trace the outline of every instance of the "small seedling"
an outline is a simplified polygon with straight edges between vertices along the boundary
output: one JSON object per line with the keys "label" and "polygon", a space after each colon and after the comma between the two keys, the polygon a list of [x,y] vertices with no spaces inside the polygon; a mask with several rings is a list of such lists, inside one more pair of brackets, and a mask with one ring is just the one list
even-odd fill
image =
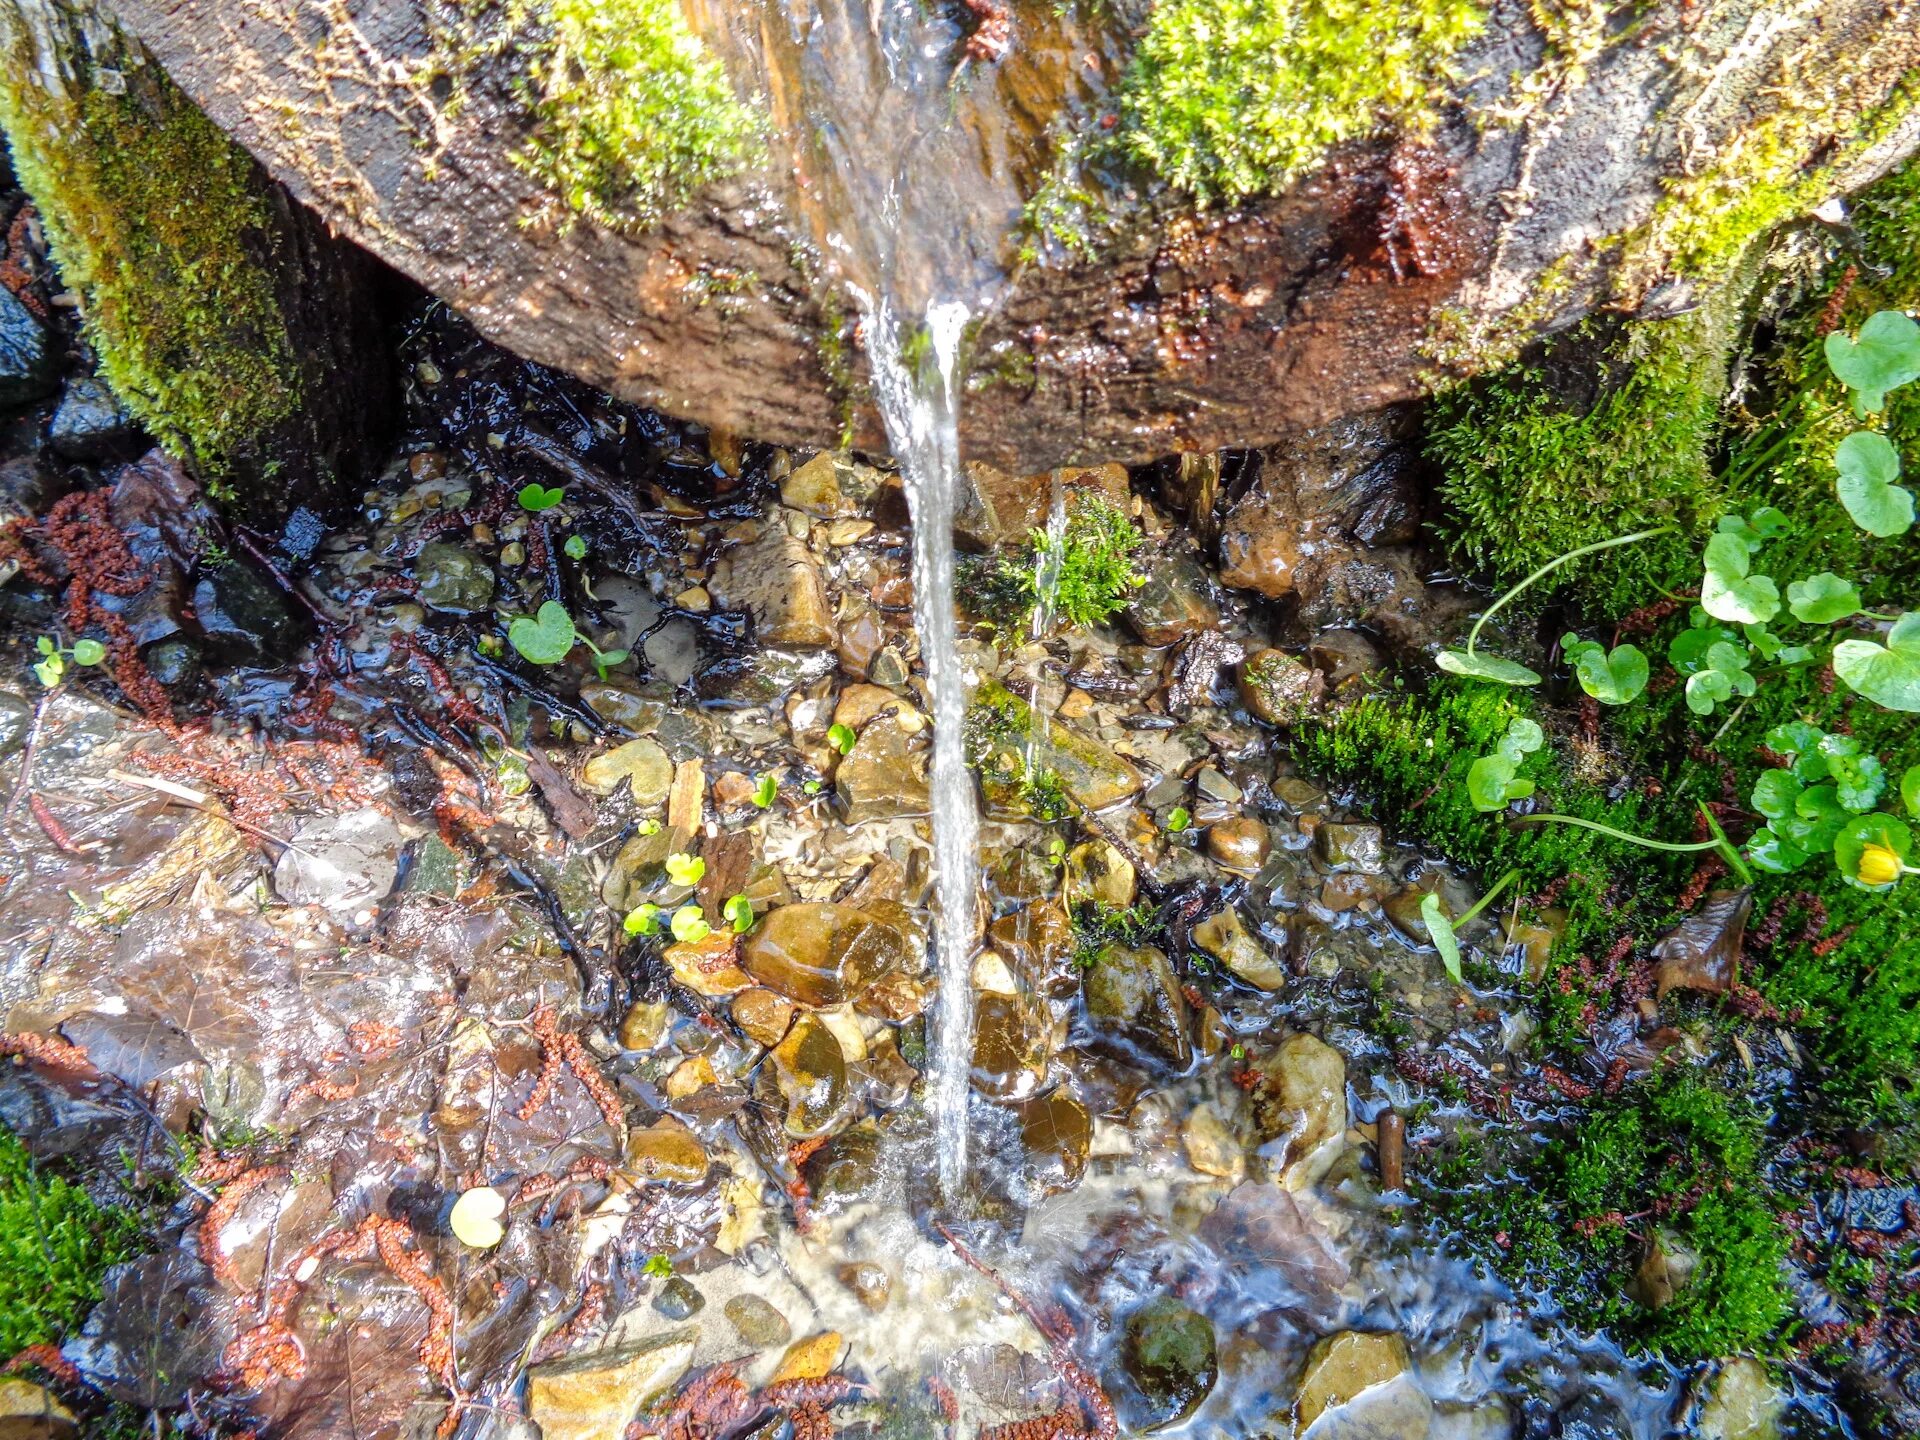
{"label": "small seedling", "polygon": [[[1061,837],[1054,837],[1050,842],[1048,848],[1048,860],[1051,865],[1057,868],[1065,865],[1066,857],[1066,840]],[[1920,766],[1915,768],[1920,771]]]}
{"label": "small seedling", "polygon": [[1171,833],[1180,833],[1185,831],[1191,826],[1191,814],[1186,808],[1176,806],[1169,813],[1166,820],[1166,829]]}
{"label": "small seedling", "polygon": [[808,779],[803,782],[802,787],[803,792],[809,796],[818,796],[824,788],[822,782],[817,779]]}
{"label": "small seedling", "polygon": [[1528,755],[1540,749],[1544,742],[1544,733],[1536,721],[1522,717],[1511,721],[1494,754],[1478,757],[1470,767],[1465,782],[1470,800],[1483,814],[1504,810],[1509,802],[1530,797],[1536,788],[1533,781],[1517,777],[1518,769]]}
{"label": "small seedling", "polygon": [[643,1273],[650,1277],[663,1279],[670,1278],[674,1272],[674,1266],[670,1257],[662,1253],[655,1253],[650,1256],[642,1267]]}
{"label": "small seedling", "polygon": [[689,903],[678,908],[671,917],[670,926],[671,932],[676,940],[688,944],[696,944],[711,936],[712,930],[697,904]]}
{"label": "small seedling", "polygon": [[1455,921],[1450,921],[1446,916],[1438,893],[1430,892],[1423,896],[1419,909],[1436,949],[1440,954],[1450,977],[1457,983],[1464,983],[1457,931],[1482,913],[1507,885],[1519,877],[1519,870],[1510,868],[1480,899]]}
{"label": "small seedling", "polygon": [[1570,632],[1562,636],[1561,648],[1574,670],[1575,676],[1585,693],[1604,704],[1618,706],[1629,703],[1646,689],[1649,678],[1649,663],[1643,651],[1629,643],[1614,647],[1610,652],[1597,642],[1582,639]]}
{"label": "small seedling", "polygon": [[665,862],[665,871],[670,881],[677,886],[693,887],[698,884],[706,872],[706,867],[703,859],[683,852],[676,852],[668,855]]}
{"label": "small seedling", "polygon": [[1228,1053],[1230,1059],[1236,1061],[1244,1061],[1247,1053],[1244,1044],[1236,1041],[1230,1047]]}
{"label": "small seedling", "polygon": [[843,756],[850,753],[858,738],[855,731],[845,724],[837,722],[830,726],[827,735],[827,742],[835,750]]}
{"label": "small seedling", "polygon": [[107,656],[103,643],[89,639],[80,639],[70,648],[62,649],[48,636],[39,636],[36,641],[36,650],[43,658],[32,667],[36,676],[44,686],[50,689],[59,684],[65,676],[68,660],[79,666],[91,666],[101,664]]}
{"label": "small seedling", "polygon": [[564,554],[577,561],[584,559],[588,552],[588,545],[584,537],[577,534],[568,537],[562,547]]}
{"label": "small seedling", "polygon": [[745,895],[737,894],[725,901],[722,912],[736,934],[743,934],[752,929],[755,922],[755,915],[752,904]]}
{"label": "small seedling", "polygon": [[648,818],[640,821],[636,827],[636,834],[643,837],[650,836],[660,833],[662,826],[660,820],[653,818]]}
{"label": "small seedling", "polygon": [[521,488],[517,495],[518,504],[526,511],[536,513],[556,507],[564,498],[564,488],[548,488],[536,482],[531,482]]}
{"label": "small seedling", "polygon": [[757,778],[756,785],[751,797],[754,805],[763,810],[771,807],[778,795],[778,781],[774,772],[768,771],[760,774]]}
{"label": "small seedling", "polygon": [[626,934],[635,937],[659,934],[661,909],[658,905],[648,902],[640,905],[626,915],[623,922],[623,928]]}
{"label": "small seedling", "polygon": [[603,651],[577,629],[569,612],[557,601],[547,601],[542,604],[534,617],[516,616],[509,625],[508,641],[520,655],[532,663],[543,665],[557,664],[564,660],[576,643],[584,645],[592,655],[594,666],[603,680],[609,668],[626,660],[629,652],[624,649]]}

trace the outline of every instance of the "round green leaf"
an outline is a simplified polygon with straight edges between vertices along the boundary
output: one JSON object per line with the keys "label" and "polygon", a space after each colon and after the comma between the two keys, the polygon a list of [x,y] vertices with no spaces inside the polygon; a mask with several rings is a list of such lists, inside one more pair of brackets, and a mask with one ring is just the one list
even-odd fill
{"label": "round green leaf", "polygon": [[1803,789],[1802,785],[1788,770],[1772,769],[1762,773],[1756,781],[1751,794],[1751,802],[1757,812],[1771,820],[1783,819],[1793,813],[1795,803]]}
{"label": "round green leaf", "polygon": [[778,794],[778,778],[772,770],[760,773],[751,799],[757,808],[766,809],[772,806]]}
{"label": "round green leaf", "polygon": [[1430,892],[1422,897],[1420,912],[1436,950],[1440,953],[1449,975],[1457,984],[1463,981],[1460,947],[1452,924],[1445,914],[1437,894]]}
{"label": "round green leaf", "polygon": [[584,559],[588,551],[588,544],[583,536],[576,534],[568,538],[563,545],[563,552],[569,557],[576,560]]}
{"label": "round green leaf", "polygon": [[1717,669],[1706,669],[1689,676],[1685,688],[1685,700],[1689,710],[1698,715],[1711,715],[1717,704],[1726,701],[1731,695],[1733,687],[1727,674]]}
{"label": "round green leaf", "polygon": [[1894,816],[1883,814],[1858,816],[1840,830],[1833,842],[1834,857],[1844,879],[1856,888],[1883,892],[1899,881],[1898,873],[1881,883],[1870,883],[1861,879],[1861,868],[1870,846],[1891,852],[1903,866],[1910,858],[1912,850],[1912,835],[1906,824]]}
{"label": "round green leaf", "polygon": [[660,908],[649,901],[640,905],[626,915],[623,922],[623,929],[628,936],[652,935],[658,933]]}
{"label": "round green leaf", "polygon": [[106,658],[106,649],[101,642],[90,639],[77,640],[72,649],[72,656],[76,663],[85,666],[98,665]]}
{"label": "round green leaf", "polygon": [[575,643],[575,631],[572,618],[564,606],[554,601],[547,601],[541,605],[535,617],[517,617],[510,624],[508,634],[509,643],[527,660],[536,664],[555,664],[565,659]]}
{"label": "round green leaf", "polygon": [[1715,619],[1737,623],[1760,623],[1770,620],[1780,609],[1779,589],[1769,577],[1750,575],[1751,556],[1748,546],[1740,536],[1722,532],[1714,535],[1707,543],[1704,558],[1705,571],[1701,594],[1701,606]]}
{"label": "round green leaf", "polygon": [[1543,728],[1534,719],[1519,717],[1511,721],[1497,748],[1500,754],[1506,755],[1518,765],[1525,756],[1540,750],[1545,740]]}
{"label": "round green leaf", "polygon": [[533,481],[521,488],[517,495],[518,502],[522,508],[530,512],[537,512],[552,508],[560,503],[564,497],[564,489],[556,487],[550,488]]}
{"label": "round green leaf", "polygon": [[736,894],[728,899],[723,907],[723,916],[729,923],[734,932],[743,934],[752,929],[755,922],[755,917],[752,905],[744,894]]}
{"label": "round green leaf", "polygon": [[1649,679],[1649,664],[1646,656],[1636,645],[1624,644],[1616,647],[1609,653],[1598,642],[1580,641],[1570,635],[1563,638],[1563,649],[1574,669],[1575,676],[1585,693],[1602,703],[1614,706],[1627,704],[1644,691]]}
{"label": "round green leaf", "polygon": [[1462,676],[1516,686],[1530,686],[1540,683],[1542,676],[1523,665],[1497,656],[1444,648],[1435,659],[1440,669]]}
{"label": "round green leaf", "polygon": [[712,928],[705,919],[698,904],[687,903],[678,908],[671,917],[670,928],[675,939],[683,943],[694,944],[706,939],[712,932]]}
{"label": "round green leaf", "polygon": [[1823,572],[1807,579],[1790,583],[1787,592],[1789,610],[1795,619],[1808,624],[1825,625],[1849,618],[1860,611],[1861,605],[1859,592],[1853,583],[1830,572]]}
{"label": "round green leaf", "polygon": [[1839,499],[1855,523],[1874,536],[1884,538],[1900,535],[1910,528],[1916,515],[1913,494],[1894,483],[1902,473],[1898,453],[1885,435],[1870,431],[1858,431],[1842,439],[1833,457],[1840,476],[1835,486]]}
{"label": "round green leaf", "polygon": [[1892,626],[1883,645],[1860,639],[1844,640],[1834,647],[1833,668],[1838,677],[1855,692],[1887,709],[1911,712],[1920,710],[1920,612],[1906,612]]}
{"label": "round green leaf", "polygon": [[1797,755],[1815,749],[1823,733],[1816,727],[1805,721],[1789,721],[1773,727],[1766,732],[1763,742],[1769,750],[1790,759]]}
{"label": "round green leaf", "polygon": [[1830,771],[1835,782],[1837,799],[1842,808],[1854,813],[1863,813],[1874,808],[1885,788],[1886,778],[1883,763],[1873,755],[1837,757],[1830,761]]}
{"label": "round green leaf", "polygon": [[1758,831],[1749,841],[1746,848],[1747,859],[1758,869],[1777,874],[1790,873],[1803,865],[1811,858],[1808,853],[1782,837],[1769,826]]}
{"label": "round green leaf", "polygon": [[1470,766],[1466,779],[1469,798],[1477,810],[1488,814],[1504,809],[1509,799],[1509,787],[1514,781],[1517,764],[1511,757],[1500,754],[1481,756]]}
{"label": "round green leaf", "polygon": [[1838,330],[1827,336],[1824,346],[1826,357],[1834,375],[1855,392],[1856,412],[1862,415],[1881,409],[1886,392],[1920,377],[1920,326],[1899,311],[1879,311],[1862,325],[1857,340]]}
{"label": "round green leaf", "polygon": [[668,878],[675,885],[689,887],[696,886],[706,873],[705,861],[701,858],[684,852],[675,852],[667,856],[664,867]]}
{"label": "round green leaf", "polygon": [[1909,813],[1920,818],[1920,763],[1908,768],[1900,781],[1900,793],[1902,801]]}

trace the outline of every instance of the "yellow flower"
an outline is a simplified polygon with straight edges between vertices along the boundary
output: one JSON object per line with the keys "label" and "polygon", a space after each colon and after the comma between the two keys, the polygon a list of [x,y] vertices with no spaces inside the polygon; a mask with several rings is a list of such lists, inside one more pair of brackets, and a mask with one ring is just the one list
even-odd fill
{"label": "yellow flower", "polygon": [[1892,883],[1899,878],[1903,871],[1902,861],[1896,852],[1888,846],[1877,843],[1868,843],[1863,847],[1857,867],[1857,877],[1863,885],[1883,885]]}

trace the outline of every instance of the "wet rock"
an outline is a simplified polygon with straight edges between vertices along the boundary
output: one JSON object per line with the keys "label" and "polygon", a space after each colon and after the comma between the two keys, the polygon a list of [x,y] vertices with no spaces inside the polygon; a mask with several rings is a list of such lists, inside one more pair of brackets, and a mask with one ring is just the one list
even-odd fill
{"label": "wet rock", "polygon": [[1011,963],[1012,969],[1025,984],[1053,998],[1068,998],[1080,987],[1080,977],[1072,962],[1077,942],[1067,908],[1059,900],[1038,901],[996,920],[988,929],[988,939]]}
{"label": "wet rock", "polygon": [[1649,1310],[1657,1311],[1671,1303],[1690,1284],[1698,1265],[1698,1256],[1670,1230],[1662,1227],[1653,1232],[1635,1274],[1634,1288],[1635,1298]]}
{"label": "wet rock", "polygon": [[843,1336],[834,1331],[825,1331],[792,1343],[767,1383],[776,1384],[788,1381],[813,1380],[823,1378],[836,1367],[846,1346]]}
{"label": "wet rock", "polygon": [[1123,614],[1129,626],[1148,646],[1168,646],[1200,631],[1213,629],[1220,624],[1220,611],[1207,594],[1207,574],[1189,559],[1177,556],[1145,567],[1145,584],[1136,589]]}
{"label": "wet rock", "polygon": [[1045,1080],[1051,1027],[1049,1017],[1038,1007],[1018,997],[988,993],[977,996],[971,1079],[974,1088],[991,1099],[1021,1099],[1034,1094]]}
{"label": "wet rock", "polygon": [[1698,1416],[1696,1434],[1703,1440],[1775,1440],[1780,1431],[1780,1422],[1788,1397],[1772,1380],[1764,1363],[1752,1357],[1742,1356],[1724,1361],[1713,1379]]}
{"label": "wet rock", "polygon": [[618,1038],[622,1048],[633,1051],[649,1051],[657,1045],[664,1034],[670,1018],[670,1010],[665,1002],[636,1002],[627,1009],[619,1025]]}
{"label": "wet rock", "polygon": [[15,410],[51,393],[57,384],[58,360],[49,336],[42,324],[10,290],[0,288],[0,333],[0,410]]}
{"label": "wet rock", "polygon": [[1117,849],[1103,840],[1082,843],[1069,852],[1065,866],[1064,889],[1067,902],[1071,906],[1089,902],[1117,909],[1126,909],[1133,904],[1137,891],[1137,880],[1134,865]]}
{"label": "wet rock", "polygon": [[1400,1335],[1347,1331],[1320,1340],[1309,1353],[1295,1397],[1295,1433],[1303,1433],[1326,1417],[1326,1424],[1314,1434],[1344,1440],[1423,1440],[1434,1416],[1432,1402],[1414,1383],[1406,1343]]}
{"label": "wet rock", "polygon": [[19,696],[0,690],[0,759],[6,758],[23,748],[32,722],[33,706]]}
{"label": "wet rock", "polygon": [[598,717],[609,724],[630,733],[653,733],[661,723],[665,707],[659,701],[642,696],[622,686],[604,682],[589,681],[581,684],[579,694],[581,702]]}
{"label": "wet rock", "polygon": [[1750,889],[1718,890],[1707,895],[1694,910],[1654,947],[1657,996],[1662,999],[1676,987],[1723,994],[1737,985],[1745,928],[1754,903]]}
{"label": "wet rock", "polygon": [[291,662],[303,633],[280,592],[248,565],[231,559],[200,579],[193,591],[193,607],[210,655],[219,662],[237,666],[271,666]]}
{"label": "wet rock", "polygon": [[1120,1348],[1121,1366],[1132,1388],[1124,1421],[1132,1429],[1151,1429],[1174,1424],[1191,1415],[1211,1390],[1218,1376],[1214,1331],[1211,1321],[1172,1296],[1159,1296],[1134,1310],[1125,1321]]}
{"label": "wet rock", "polygon": [[1288,977],[1287,970],[1247,928],[1236,906],[1227,906],[1192,928],[1193,943],[1219,961],[1238,978],[1260,990],[1271,991],[1281,989]]}
{"label": "wet rock", "polygon": [[303,820],[287,838],[291,843],[282,851],[274,871],[274,890],[290,905],[318,904],[338,913],[352,911],[388,895],[397,877],[402,838],[394,821],[381,812],[369,809],[336,815],[322,815]]}
{"label": "wet rock", "polygon": [[666,800],[672,784],[674,767],[665,750],[652,739],[641,738],[629,741],[588,760],[581,773],[582,783],[596,794],[610,795],[625,779],[635,804],[643,809],[656,808]]}
{"label": "wet rock", "polygon": [[1245,1150],[1228,1117],[1215,1104],[1204,1102],[1195,1106],[1182,1124],[1181,1141],[1189,1166],[1200,1173],[1236,1181],[1244,1178],[1246,1167]]}
{"label": "wet rock", "polygon": [[704,1146],[693,1133],[677,1123],[663,1121],[648,1128],[634,1131],[628,1137],[625,1158],[626,1168],[641,1179],[673,1184],[696,1184],[705,1178],[709,1167],[709,1156]]}
{"label": "wet rock", "polygon": [[[1028,704],[994,681],[983,682],[976,694],[975,715],[986,722],[981,729],[994,732],[994,743],[1008,752],[1015,774],[1024,773],[1029,746],[1034,770],[1054,773],[1080,806],[1097,812],[1141,791],[1145,778],[1130,764],[1101,743],[1064,724],[1042,717],[1036,720]],[[1028,812],[1015,787],[983,776],[983,789],[993,813],[1018,818]]]}
{"label": "wet rock", "polygon": [[620,1440],[641,1405],[664,1393],[686,1370],[694,1355],[697,1331],[683,1330],[627,1346],[575,1355],[529,1370],[527,1388],[528,1415],[540,1429],[542,1440]]}
{"label": "wet rock", "polygon": [[728,1300],[721,1310],[745,1344],[763,1350],[788,1344],[791,1339],[791,1325],[783,1314],[767,1300],[755,1294],[739,1294]]}
{"label": "wet rock", "polygon": [[885,1310],[891,1295],[892,1277],[882,1265],[867,1261],[843,1264],[838,1271],[838,1279],[868,1310],[877,1314]]}
{"label": "wet rock", "polygon": [[1083,980],[1087,1018],[1096,1034],[1140,1049],[1181,1069],[1191,1060],[1188,1006],[1166,955],[1157,948],[1110,945],[1101,950]]}
{"label": "wet rock", "polygon": [[488,610],[493,602],[495,583],[493,571],[483,561],[455,545],[435,542],[423,546],[413,565],[417,597],[423,605],[445,613],[470,614]]}
{"label": "wet rock", "polygon": [[1075,1187],[1084,1173],[1092,1137],[1092,1118],[1085,1104],[1061,1088],[1022,1104],[1017,1111],[1026,1158],[1026,1183],[1039,1197]]}
{"label": "wet rock", "polygon": [[842,453],[824,451],[788,473],[779,486],[782,504],[824,519],[847,519],[870,514],[891,477]]}
{"label": "wet rock", "polygon": [[190,685],[198,679],[201,669],[199,648],[185,639],[175,638],[161,641],[146,648],[142,653],[142,659],[157,682],[171,690]]}
{"label": "wet rock", "polygon": [[1551,1419],[1551,1433],[1555,1440],[1634,1440],[1635,1427],[1618,1400],[1598,1391],[1587,1391],[1564,1405]]}
{"label": "wet rock", "polygon": [[1022,848],[1011,848],[1002,852],[988,869],[987,880],[990,894],[997,901],[1021,905],[1052,895],[1059,887],[1058,870],[1036,851]]}
{"label": "wet rock", "polygon": [[1252,875],[1264,864],[1271,850],[1271,837],[1267,826],[1259,820],[1249,817],[1238,817],[1219,821],[1209,827],[1206,838],[1209,855],[1224,868],[1239,874]]}
{"label": "wet rock", "polygon": [[1254,1126],[1262,1146],[1285,1140],[1282,1165],[1284,1181],[1291,1189],[1315,1182],[1330,1167],[1343,1145],[1348,1122],[1345,1061],[1339,1052],[1311,1035],[1298,1033],[1288,1037],[1259,1067],[1260,1077],[1252,1093]]}
{"label": "wet rock", "polygon": [[785,1130],[794,1139],[809,1139],[840,1127],[849,1114],[853,1100],[847,1072],[847,1057],[834,1030],[813,1015],[802,1015],[779,1045],[769,1052],[767,1061],[778,1096],[785,1102]]}
{"label": "wet rock", "polygon": [[0,1379],[0,1440],[73,1440],[80,1434],[78,1418],[44,1387],[22,1379]]}
{"label": "wet rock", "polygon": [[742,992],[732,1000],[730,1012],[734,1021],[746,1035],[757,1043],[769,1047],[777,1045],[790,1029],[796,1008],[791,1001],[769,989],[756,987]]}
{"label": "wet rock", "polygon": [[674,1275],[666,1280],[652,1302],[652,1309],[673,1322],[689,1319],[705,1307],[705,1297],[693,1283],[682,1276]]}
{"label": "wet rock", "polygon": [[681,942],[668,946],[663,955],[678,981],[698,994],[712,998],[721,998],[739,993],[753,985],[753,977],[739,967],[734,937],[722,929],[696,942]]}
{"label": "wet rock", "polygon": [[828,1212],[873,1198],[883,1181],[879,1166],[881,1138],[879,1130],[872,1123],[859,1123],[832,1137],[804,1163],[802,1173],[816,1206]]}
{"label": "wet rock", "polygon": [[837,643],[833,612],[821,577],[808,548],[775,515],[762,524],[756,537],[732,548],[716,563],[708,587],[723,608],[748,611],[754,619],[757,639],[765,645],[803,649],[831,649]]}
{"label": "wet rock", "polygon": [[900,972],[880,977],[861,992],[852,1004],[859,1013],[900,1024],[926,1012],[933,995],[932,986],[926,979]]}
{"label": "wet rock", "polygon": [[78,377],[69,382],[48,428],[48,445],[56,456],[75,461],[100,461],[131,454],[142,446],[143,440],[139,427],[122,409],[110,390],[102,383],[90,377]]}
{"label": "wet rock", "polygon": [[1332,822],[1319,826],[1316,838],[1322,858],[1331,866],[1368,875],[1381,874],[1385,866],[1385,849],[1381,826],[1367,824]]}
{"label": "wet rock", "polygon": [[894,715],[877,717],[862,730],[853,749],[836,763],[834,779],[836,791],[844,807],[847,824],[854,825],[873,819],[929,815],[931,807],[925,752],[910,748],[910,738]]}
{"label": "wet rock", "polygon": [[1280,650],[1266,649],[1257,652],[1242,662],[1238,670],[1238,692],[1242,702],[1257,719],[1278,727],[1292,726],[1309,717],[1322,701],[1326,685],[1325,677],[1299,659]]}
{"label": "wet rock", "polygon": [[878,978],[903,968],[910,955],[907,937],[896,927],[862,911],[826,902],[783,906],[768,913],[740,948],[740,965],[753,980],[805,1006],[818,1007],[839,1005],[855,998]]}
{"label": "wet rock", "polygon": [[1324,631],[1315,637],[1309,648],[1309,656],[1315,668],[1324,674],[1328,689],[1337,692],[1351,689],[1382,668],[1385,662],[1378,647],[1367,636],[1356,630],[1343,628]]}

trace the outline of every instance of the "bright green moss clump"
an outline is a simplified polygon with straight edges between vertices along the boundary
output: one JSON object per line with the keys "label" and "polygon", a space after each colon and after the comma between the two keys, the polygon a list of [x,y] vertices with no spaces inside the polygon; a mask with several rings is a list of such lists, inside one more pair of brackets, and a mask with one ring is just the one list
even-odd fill
{"label": "bright green moss clump", "polygon": [[86,331],[109,385],[149,432],[210,477],[219,478],[262,451],[269,433],[299,408],[303,392],[287,319],[263,258],[280,235],[254,164],[149,62],[122,72],[83,74],[76,100],[41,87],[23,45],[0,68],[0,113],[17,173],[39,212],[64,283],[81,297]]}
{"label": "bright green moss clump", "polygon": [[491,48],[512,55],[524,68],[519,85],[532,114],[532,134],[513,156],[514,162],[549,188],[564,210],[615,229],[644,229],[657,223],[703,185],[736,172],[760,153],[761,118],[735,97],[722,65],[689,26],[676,0],[510,0],[502,7],[468,3],[474,16],[496,15]]}
{"label": "bright green moss clump", "polygon": [[105,1208],[65,1180],[40,1173],[19,1139],[10,1131],[0,1127],[0,1354],[11,1356],[30,1344],[62,1340],[100,1297],[104,1270],[130,1257],[137,1250],[139,1226],[131,1212]]}
{"label": "bright green moss clump", "polygon": [[1283,187],[1317,165],[1332,146],[1394,129],[1417,134],[1430,129],[1437,115],[1437,92],[1454,55],[1482,29],[1484,13],[1472,0],[1158,0],[1124,85],[1122,145],[1173,185],[1205,201],[1234,201]]}

